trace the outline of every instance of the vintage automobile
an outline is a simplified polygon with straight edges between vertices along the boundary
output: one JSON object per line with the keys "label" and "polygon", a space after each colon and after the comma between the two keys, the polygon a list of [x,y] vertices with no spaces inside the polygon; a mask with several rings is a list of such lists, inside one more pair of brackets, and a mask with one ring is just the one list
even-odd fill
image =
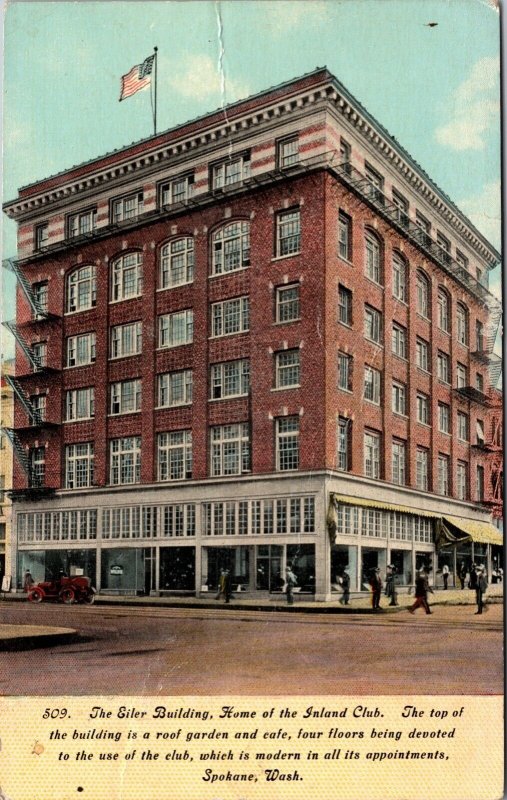
{"label": "vintage automobile", "polygon": [[63,577],[53,581],[47,581],[32,585],[28,591],[28,601],[35,603],[39,603],[45,600],[62,602],[66,604],[79,603],[84,603],[91,604],[94,602],[96,591],[91,585],[91,578],[83,576]]}

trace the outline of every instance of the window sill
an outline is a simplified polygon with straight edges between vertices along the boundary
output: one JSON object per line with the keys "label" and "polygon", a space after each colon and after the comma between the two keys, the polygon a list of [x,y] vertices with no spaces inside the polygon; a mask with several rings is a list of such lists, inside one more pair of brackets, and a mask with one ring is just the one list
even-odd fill
{"label": "window sill", "polygon": [[114,362],[123,360],[127,358],[131,358],[137,356],[142,355],[142,351],[126,354],[119,356],[109,357],[108,361],[110,362]]}
{"label": "window sill", "polygon": [[416,420],[417,424],[422,426],[431,430],[432,426],[431,427],[430,423],[426,423],[419,420]]}
{"label": "window sill", "polygon": [[190,280],[192,281],[186,281],[182,283],[173,285],[163,286],[156,289],[156,292],[161,292],[179,288],[186,286],[188,286],[193,285],[194,281],[195,280]]}
{"label": "window sill", "polygon": [[130,416],[141,413],[141,409],[133,411],[128,411],[115,413],[111,413],[107,414],[107,418],[113,418],[123,416]]}
{"label": "window sill", "polygon": [[81,308],[74,310],[70,311],[66,311],[64,312],[64,316],[68,317],[81,313],[88,311],[92,311],[97,309],[97,305],[96,304],[85,308]]}
{"label": "window sill", "polygon": [[381,290],[384,291],[384,285],[370,277],[365,273],[365,275],[364,276],[369,283],[375,286]]}
{"label": "window sill", "polygon": [[[64,370],[76,369],[95,365],[97,361],[91,361],[82,364],[68,365],[63,367]],[[34,373],[32,374],[36,374],[38,373]]]}
{"label": "window sill", "polygon": [[248,393],[241,393],[243,394],[239,394],[227,396],[212,398],[208,398],[208,402],[217,402],[229,400],[239,399],[248,397]]}
{"label": "window sill", "polygon": [[408,363],[408,359],[406,356],[402,356],[397,353],[393,352],[392,353],[393,357],[394,357],[406,364]]}
{"label": "window sill", "polygon": [[394,300],[399,303],[408,308],[408,302],[405,300],[401,298],[400,298],[393,294],[392,296],[393,300]]}
{"label": "window sill", "polygon": [[440,429],[439,428],[438,433],[446,436],[451,437],[452,435],[450,431],[445,431]]}
{"label": "window sill", "polygon": [[353,394],[353,390],[351,389],[338,386],[336,390],[341,391],[351,395]]}
{"label": "window sill", "polygon": [[451,386],[450,382],[440,378],[438,378],[438,383],[443,386],[450,388]]}
{"label": "window sill", "polygon": [[353,262],[351,259],[347,258],[339,253],[338,252],[337,256],[341,261],[348,265],[352,267],[354,266]]}
{"label": "window sill", "polygon": [[367,398],[363,397],[363,401],[377,408],[380,408],[380,398],[378,402]]}
{"label": "window sill", "polygon": [[423,320],[428,323],[431,323],[431,318],[428,317],[421,313],[422,312],[417,311],[416,313],[418,318],[422,319]]}
{"label": "window sill", "polygon": [[88,417],[86,418],[80,418],[68,420],[64,420],[63,419],[62,424],[69,424],[83,422],[95,421],[95,417]]}
{"label": "window sill", "polygon": [[[177,408],[189,408],[193,405],[191,401],[190,402],[186,402],[173,405],[163,406],[158,406],[154,407],[154,411],[169,410],[171,410]],[[111,416],[113,415],[108,415]]]}
{"label": "window sill", "polygon": [[293,385],[283,386],[272,387],[270,391],[273,392],[277,392],[289,390],[297,389],[301,388],[301,384],[297,384]]}
{"label": "window sill", "polygon": [[272,323],[273,326],[277,326],[289,324],[301,321],[301,317],[300,317],[292,319],[280,321],[276,321]]}
{"label": "window sill", "polygon": [[418,371],[428,376],[431,376],[431,371],[428,370],[423,368],[418,365],[417,366]]}
{"label": "window sill", "polygon": [[365,335],[364,337],[365,341],[366,341],[378,347],[383,349],[385,347],[384,346],[381,342],[371,339]]}
{"label": "window sill", "polygon": [[119,304],[117,303],[125,302],[142,298],[143,294],[139,292],[139,294],[113,300],[109,300],[109,305]]}
{"label": "window sill", "polygon": [[174,348],[187,346],[193,344],[193,340],[189,342],[185,342],[172,345],[158,346],[160,347],[155,348],[155,352],[160,352],[162,351],[176,349]]}
{"label": "window sill", "polygon": [[409,418],[407,414],[406,413],[402,413],[394,410],[392,410],[393,415],[399,418],[405,420],[403,421],[408,421]]}
{"label": "window sill", "polygon": [[283,255],[278,255],[271,258],[271,262],[275,262],[286,259],[296,257],[302,254],[300,250],[293,253],[291,253]]}
{"label": "window sill", "polygon": [[208,276],[208,279],[228,277],[228,276],[243,272],[250,269],[250,264],[233,270],[230,270],[218,273],[213,273]]}
{"label": "window sill", "polygon": [[338,319],[337,322],[337,324],[341,325],[346,328],[350,330],[352,330],[352,323],[348,323]]}

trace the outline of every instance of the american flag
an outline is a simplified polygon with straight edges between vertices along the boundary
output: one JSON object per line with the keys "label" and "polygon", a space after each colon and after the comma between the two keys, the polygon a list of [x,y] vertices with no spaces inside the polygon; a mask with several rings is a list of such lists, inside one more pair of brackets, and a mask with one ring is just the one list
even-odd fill
{"label": "american flag", "polygon": [[136,65],[127,74],[122,76],[122,83],[120,101],[134,94],[138,91],[150,85],[151,79],[151,74],[155,57],[155,53],[146,58],[142,64]]}

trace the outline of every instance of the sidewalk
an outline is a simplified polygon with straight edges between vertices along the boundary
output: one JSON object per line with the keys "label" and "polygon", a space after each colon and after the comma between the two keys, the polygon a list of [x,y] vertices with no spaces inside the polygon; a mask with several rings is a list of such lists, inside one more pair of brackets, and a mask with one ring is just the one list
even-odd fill
{"label": "sidewalk", "polygon": [[33,649],[40,647],[49,647],[58,644],[66,644],[75,641],[79,639],[79,633],[76,629],[33,625],[18,625],[0,624],[0,652],[15,650]]}

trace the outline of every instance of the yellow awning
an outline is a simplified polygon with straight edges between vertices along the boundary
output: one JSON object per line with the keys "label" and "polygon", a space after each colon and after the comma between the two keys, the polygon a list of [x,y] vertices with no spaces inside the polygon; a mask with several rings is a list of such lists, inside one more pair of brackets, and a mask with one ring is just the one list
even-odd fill
{"label": "yellow awning", "polygon": [[467,535],[475,542],[496,545],[503,545],[503,535],[492,524],[484,522],[463,519],[458,517],[450,516],[444,516],[444,521],[449,523]]}
{"label": "yellow awning", "polygon": [[396,512],[404,513],[419,516],[427,517],[435,519],[441,518],[441,514],[436,513],[417,508],[394,504],[368,499],[364,499],[346,495],[334,494],[333,497],[336,502],[340,504],[345,504]]}

